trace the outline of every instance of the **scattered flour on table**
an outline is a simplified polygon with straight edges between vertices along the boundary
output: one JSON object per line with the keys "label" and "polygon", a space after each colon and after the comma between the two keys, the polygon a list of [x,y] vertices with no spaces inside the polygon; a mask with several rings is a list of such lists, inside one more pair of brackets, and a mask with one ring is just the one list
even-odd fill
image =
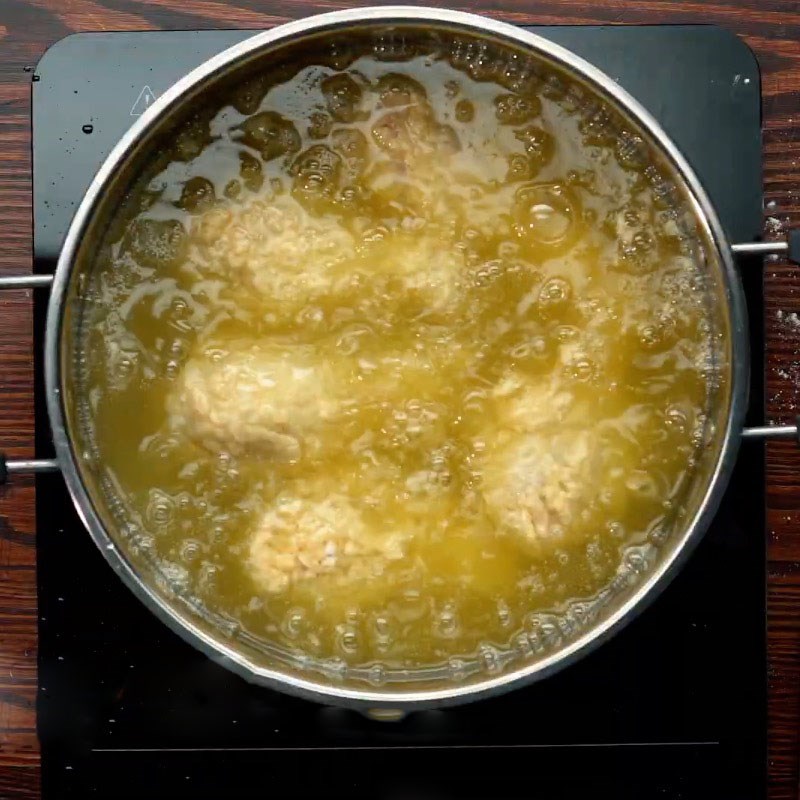
{"label": "scattered flour on table", "polygon": [[781,220],[774,216],[768,216],[765,221],[765,230],[768,235],[777,236],[781,234],[783,230],[783,224]]}
{"label": "scattered flour on table", "polygon": [[770,398],[770,403],[777,405],[779,410],[778,416],[782,417],[789,413],[795,412],[800,405],[800,313],[793,311],[785,311],[780,309],[775,312],[777,339],[779,346],[783,349],[790,349],[793,353],[794,358],[790,363],[772,368],[773,374],[779,379],[788,383],[788,389],[781,388],[771,393]]}
{"label": "scattered flour on table", "polygon": [[781,322],[783,327],[787,329],[787,330],[800,332],[800,317],[797,312],[785,312],[779,309],[776,313],[776,317],[780,324]]}

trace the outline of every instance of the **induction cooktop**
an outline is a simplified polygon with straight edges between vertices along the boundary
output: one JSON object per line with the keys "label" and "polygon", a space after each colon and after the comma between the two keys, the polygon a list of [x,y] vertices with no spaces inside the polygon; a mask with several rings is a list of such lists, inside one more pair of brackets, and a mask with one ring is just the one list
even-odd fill
{"label": "induction cooktop", "polygon": [[[120,583],[84,531],[58,475],[37,476],[37,539],[39,594],[39,663],[38,728],[42,751],[43,798],[214,798],[243,797],[429,800],[444,798],[715,798],[755,800],[766,795],[765,514],[763,446],[751,442],[742,450],[733,479],[713,526],[681,574],[645,613],[594,653],[554,677],[507,695],[448,710],[414,713],[397,722],[378,722],[355,712],[317,705],[253,686],[197,653],[158,621]],[[593,62],[632,93],[659,119],[699,173],[732,241],[757,240],[762,226],[762,203],[759,69],[749,49],[733,35],[712,26],[592,27],[537,27],[536,31]],[[208,57],[252,34],[252,30],[74,34],[46,52],[33,75],[34,252],[36,272],[51,273],[72,213],[102,159],[133,121],[175,80]],[[763,419],[762,273],[757,262],[741,264],[751,323],[753,367],[750,408],[753,423]],[[37,456],[53,456],[41,385],[37,387]],[[41,353],[46,296],[36,298],[36,353]]]}

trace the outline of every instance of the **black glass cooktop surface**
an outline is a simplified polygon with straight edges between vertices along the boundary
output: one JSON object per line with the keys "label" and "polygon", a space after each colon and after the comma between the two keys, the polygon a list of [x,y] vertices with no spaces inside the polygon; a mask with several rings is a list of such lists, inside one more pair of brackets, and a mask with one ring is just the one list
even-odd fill
{"label": "black glass cooktop surface", "polygon": [[[643,615],[595,653],[551,679],[505,696],[450,710],[412,714],[398,723],[375,722],[356,713],[313,704],[250,685],[200,655],[157,621],[119,582],[85,533],[58,475],[37,478],[40,684],[38,711],[44,800],[67,798],[212,798],[243,797],[429,800],[444,798],[716,798],[752,800],[766,795],[765,547],[763,449],[747,444],[712,529],[679,577]],[[594,62],[640,99],[683,149],[707,187],[732,240],[757,239],[762,223],[759,72],[750,51],[732,35],[711,26],[671,27],[544,27],[536,30]],[[244,31],[83,33],[60,41],[43,57],[33,77],[34,219],[35,270],[51,273],[72,211],[103,157],[142,110],[177,78],[209,56],[250,34]],[[762,419],[762,274],[757,264],[743,264],[753,343],[752,422]],[[41,385],[37,410],[37,455],[52,455]],[[36,300],[37,352],[41,351],[45,296]]]}

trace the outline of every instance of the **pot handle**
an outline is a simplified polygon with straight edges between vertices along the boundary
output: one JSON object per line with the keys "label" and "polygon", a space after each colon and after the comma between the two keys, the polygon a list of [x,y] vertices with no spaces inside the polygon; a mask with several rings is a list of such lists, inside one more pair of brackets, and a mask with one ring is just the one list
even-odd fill
{"label": "pot handle", "polygon": [[29,274],[31,275],[8,276],[0,276],[0,290],[22,289],[33,288],[49,288],[53,282],[54,276],[45,274]]}
{"label": "pot handle", "polygon": [[734,256],[756,256],[773,255],[782,256],[795,263],[800,265],[800,227],[789,230],[787,238],[783,240],[779,240],[763,242],[755,242],[735,243],[731,245],[731,250]]}
{"label": "pot handle", "polygon": [[745,427],[742,431],[742,438],[746,440],[753,439],[778,440],[781,439],[793,439],[800,446],[800,416],[797,416],[795,425],[763,426]]}
{"label": "pot handle", "polygon": [[[0,453],[0,485],[5,484],[11,475],[22,473],[41,473],[59,471],[58,462],[54,459],[30,459],[8,460],[4,453]],[[53,275],[32,275],[8,276],[0,276],[0,290],[10,289],[49,288],[53,280]]]}
{"label": "pot handle", "polygon": [[0,485],[7,483],[10,477],[15,474],[26,473],[48,473],[61,471],[57,459],[30,459],[8,460],[4,454],[0,454]]}
{"label": "pot handle", "polygon": [[[795,263],[800,265],[800,228],[790,229],[786,239],[766,242],[754,242],[731,244],[731,250],[734,256],[760,256],[771,255],[782,256]],[[782,439],[794,439],[800,446],[800,414],[795,419],[795,425],[773,425],[746,427],[742,430],[742,438],[746,440],[755,439],[771,440]]]}

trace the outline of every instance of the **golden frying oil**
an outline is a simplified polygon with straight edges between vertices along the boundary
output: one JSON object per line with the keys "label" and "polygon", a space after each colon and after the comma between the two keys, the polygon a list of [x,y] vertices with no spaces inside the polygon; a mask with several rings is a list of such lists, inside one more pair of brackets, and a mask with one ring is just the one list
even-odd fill
{"label": "golden frying oil", "polygon": [[[393,63],[363,55],[342,71],[320,64],[301,65],[282,83],[255,80],[236,91],[228,104],[186,126],[175,138],[172,162],[137,193],[140,200],[118,231],[95,287],[89,376],[97,445],[167,575],[256,635],[319,657],[337,656],[351,663],[426,664],[473,651],[482,643],[506,646],[530,611],[560,608],[572,598],[591,597],[611,581],[627,548],[668,517],[704,420],[708,342],[701,291],[669,210],[657,201],[641,164],[596,130],[592,118],[539,83],[518,94],[433,54]],[[248,343],[304,350],[337,381],[338,412],[315,433],[317,443],[292,460],[201,442],[167,412],[189,358],[218,358]],[[314,505],[332,497],[353,507],[370,535],[400,537],[404,556],[381,564],[368,581],[330,572],[268,592],[251,562],[250,543],[263,518],[288,498]],[[525,504],[526,480],[548,493],[546,519],[535,519]]]}

